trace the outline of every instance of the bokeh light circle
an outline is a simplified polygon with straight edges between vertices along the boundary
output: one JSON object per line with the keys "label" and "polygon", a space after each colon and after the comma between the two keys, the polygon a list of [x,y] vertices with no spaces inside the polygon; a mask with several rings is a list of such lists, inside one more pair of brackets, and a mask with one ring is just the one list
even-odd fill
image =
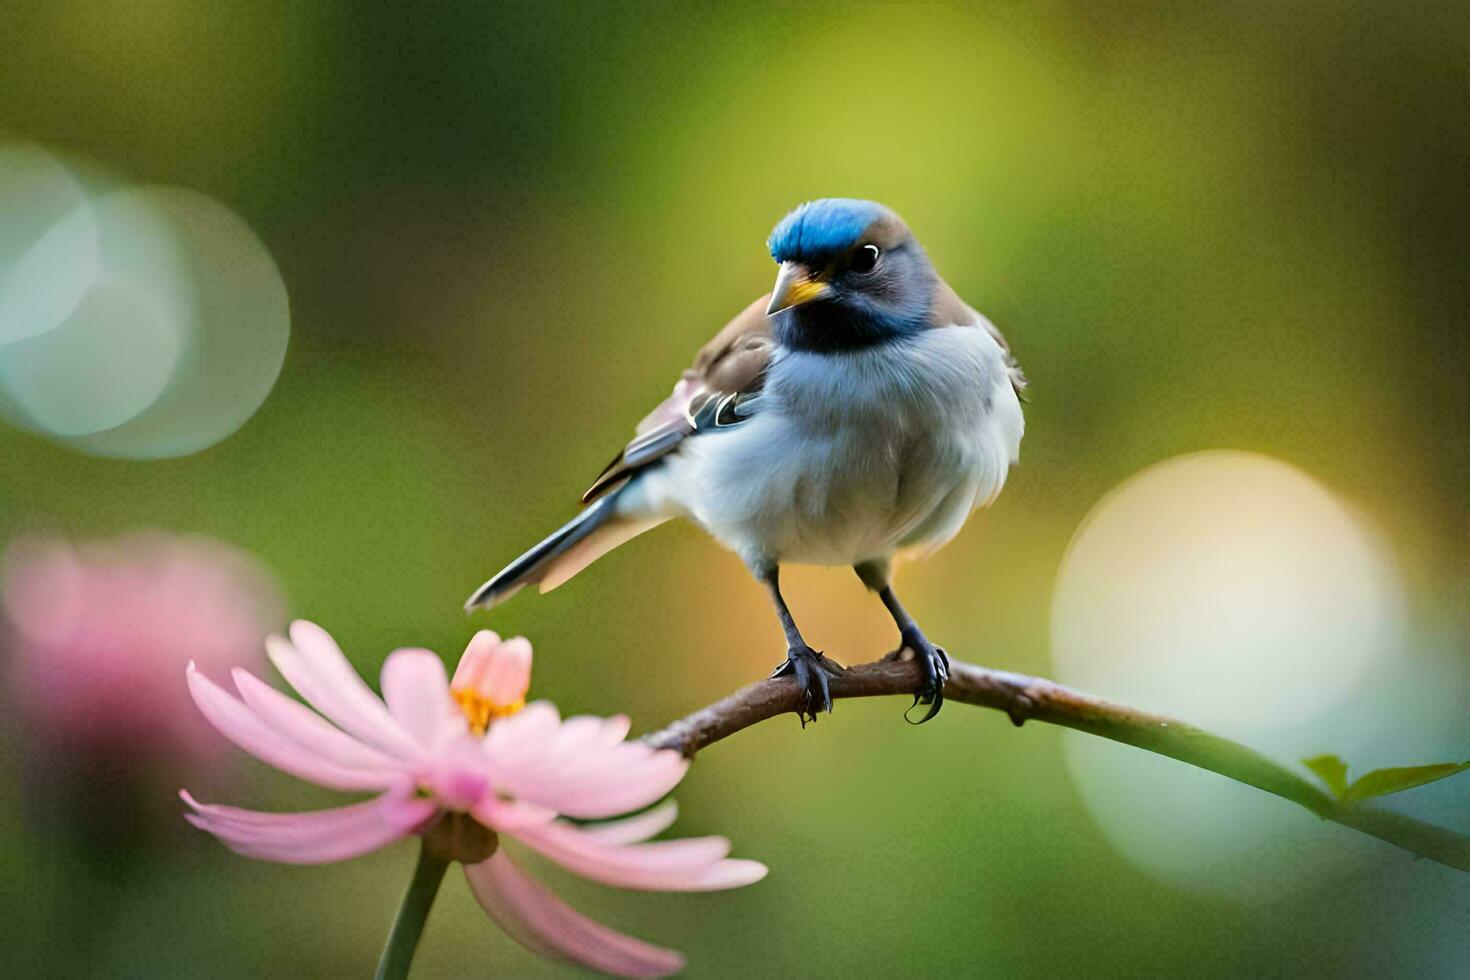
{"label": "bokeh light circle", "polygon": [[0,143],[0,345],[34,337],[53,329],[73,312],[97,278],[100,258],[99,235],[85,189],[57,159],[32,143]]}
{"label": "bokeh light circle", "polygon": [[[1284,462],[1244,452],[1212,451],[1169,460],[1135,475],[1099,501],[1075,535],[1059,572],[1051,619],[1054,666],[1062,682],[1189,721],[1260,749],[1288,764],[1345,742],[1364,678],[1398,656],[1405,644],[1403,591],[1395,567],[1369,527],[1322,485]],[[1318,831],[1319,821],[1285,801],[1176,762],[1083,736],[1068,736],[1065,752],[1075,785],[1105,837],[1132,862],[1179,884],[1258,895],[1310,882],[1359,859],[1360,851]]]}
{"label": "bokeh light circle", "polygon": [[93,197],[54,157],[29,144],[0,145],[0,211],[7,219],[0,231],[0,418],[88,454],[130,458],[164,458],[197,452],[224,439],[249,420],[270,393],[282,368],[289,337],[289,304],[284,282],[267,249],[239,217],[203,193],[172,187],[131,187]]}
{"label": "bokeh light circle", "polygon": [[[179,370],[193,321],[194,291],[184,247],[168,220],[132,190],[119,190],[91,201],[86,208],[97,228],[98,259],[92,279],[75,308],[58,325],[28,339],[0,347],[0,410],[12,423],[63,442],[118,427],[140,415],[160,398]],[[52,254],[56,277],[65,277],[66,255]]]}
{"label": "bokeh light circle", "polygon": [[41,335],[9,346],[0,355],[0,385],[9,398],[5,413],[22,426],[57,437],[81,436],[120,424],[138,415],[157,399],[167,385],[177,363],[181,340],[176,319],[163,314],[152,295],[123,283],[102,283],[88,290],[80,305],[58,326]]}
{"label": "bokeh light circle", "polygon": [[[72,440],[75,447],[97,455],[139,458],[183,456],[207,448],[234,433],[260,408],[280,375],[289,339],[289,304],[285,284],[269,252],[245,223],[231,211],[207,196],[179,187],[145,187],[124,192],[132,204],[144,207],[168,222],[184,258],[187,281],[187,320],[180,363],[165,391],[146,410],[115,428]],[[174,299],[183,304],[186,292],[181,289]]]}

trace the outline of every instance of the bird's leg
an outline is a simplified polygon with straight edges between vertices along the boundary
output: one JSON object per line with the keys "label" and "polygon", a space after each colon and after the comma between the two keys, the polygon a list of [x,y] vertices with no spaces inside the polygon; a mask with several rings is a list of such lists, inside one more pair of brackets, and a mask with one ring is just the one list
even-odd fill
{"label": "bird's leg", "polygon": [[886,562],[855,565],[855,571],[869,588],[877,593],[900,631],[900,646],[888,657],[900,660],[905,650],[911,651],[922,672],[921,684],[915,694],[915,705],[922,704],[929,705],[929,711],[916,723],[921,724],[933,718],[942,707],[944,685],[948,679],[949,661],[944,650],[930,642],[900,602],[889,582],[889,568]]}
{"label": "bird's leg", "polygon": [[778,567],[774,565],[758,570],[757,576],[768,589],[787,642],[787,658],[772,673],[772,677],[793,676],[801,689],[803,695],[797,711],[803,727],[808,720],[815,722],[818,711],[832,711],[832,704],[827,675],[836,676],[843,672],[841,667],[806,644],[780,591]]}

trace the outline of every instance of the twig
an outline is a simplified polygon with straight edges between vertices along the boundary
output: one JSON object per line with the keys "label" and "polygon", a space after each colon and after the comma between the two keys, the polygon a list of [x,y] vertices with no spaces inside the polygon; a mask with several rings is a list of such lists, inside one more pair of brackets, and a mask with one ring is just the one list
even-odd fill
{"label": "twig", "polygon": [[[1470,837],[1366,803],[1342,804],[1311,781],[1250,748],[1179,721],[1084,694],[1042,678],[985,668],[953,660],[945,700],[1004,711],[1017,726],[1031,720],[1067,727],[1177,759],[1287,799],[1326,819],[1371,835],[1409,851],[1463,871],[1470,871]],[[797,710],[800,693],[794,681],[784,678],[758,681],[643,738],[651,745],[677,750],[689,758],[702,748],[766,719]],[[920,683],[920,670],[913,662],[887,659],[853,667],[829,682],[833,698],[911,695]]]}

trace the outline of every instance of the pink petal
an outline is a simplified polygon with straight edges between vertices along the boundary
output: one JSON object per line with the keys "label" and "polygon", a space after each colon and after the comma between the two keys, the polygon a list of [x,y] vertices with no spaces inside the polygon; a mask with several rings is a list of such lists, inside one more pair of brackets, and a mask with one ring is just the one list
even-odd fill
{"label": "pink petal", "polygon": [[498,633],[487,629],[483,629],[476,632],[467,646],[456,668],[451,684],[453,689],[479,689],[485,678],[493,652],[501,645],[501,639]]}
{"label": "pink petal", "polygon": [[447,722],[455,721],[460,729],[465,728],[463,718],[450,694],[448,679],[443,662],[432,651],[421,649],[400,649],[389,655],[382,668],[381,683],[388,711],[401,727],[424,748],[432,748],[444,731]]}
{"label": "pink petal", "polygon": [[646,807],[663,797],[681,780],[689,764],[676,752],[655,750],[641,743],[620,741],[626,733],[626,719],[572,718],[562,724],[552,706],[537,702],[516,715],[492,725],[483,745],[491,764],[493,782],[500,792],[580,818],[597,819],[610,817]]}
{"label": "pink petal", "polygon": [[232,675],[244,702],[266,725],[321,757],[344,767],[374,772],[395,772],[403,769],[400,761],[369,747],[332,725],[310,709],[266,684],[238,667]]}
{"label": "pink petal", "polygon": [[538,757],[544,754],[546,745],[555,738],[560,724],[560,716],[555,706],[545,701],[537,701],[528,705],[521,711],[492,725],[486,736],[485,743],[488,751],[510,758],[520,758],[530,754]]}
{"label": "pink petal", "polygon": [[472,735],[461,725],[456,737],[442,740],[425,768],[418,773],[419,777],[443,805],[453,810],[467,810],[491,796],[489,767],[476,737]]}
{"label": "pink petal", "polygon": [[600,741],[604,732],[603,719],[593,716],[576,716],[563,721],[554,746],[551,751],[551,756],[557,761],[567,763],[584,759],[594,750],[602,747]]}
{"label": "pink petal", "polygon": [[599,739],[599,744],[603,747],[611,747],[623,741],[629,733],[631,726],[631,719],[626,715],[617,715],[603,719],[603,729]]}
{"label": "pink petal", "polygon": [[341,728],[373,746],[404,760],[419,760],[423,752],[392,718],[383,702],[377,698],[353,669],[334,642],[322,629],[304,621],[297,621],[291,625],[292,643],[275,636],[267,639],[267,653],[282,675],[312,706]]}
{"label": "pink petal", "polygon": [[482,692],[493,702],[504,705],[516,704],[523,701],[529,689],[533,654],[530,642],[524,637],[514,637],[503,642],[491,658],[481,685]]}
{"label": "pink petal", "polygon": [[431,800],[405,797],[397,792],[345,807],[305,813],[268,813],[198,803],[185,791],[180,795],[195,812],[185,816],[191,824],[212,833],[235,852],[255,858],[295,864],[329,863],[359,856],[409,835],[433,815],[437,807]]}
{"label": "pink petal", "polygon": [[639,815],[582,828],[582,834],[604,845],[623,845],[644,842],[667,829],[677,820],[678,808],[673,800]]}
{"label": "pink petal", "polygon": [[627,977],[664,977],[682,970],[685,960],[679,952],[658,947],[608,928],[581,915],[516,866],[503,849],[488,860],[464,869],[475,897],[489,917],[517,941],[538,954],[586,966],[599,971]]}
{"label": "pink petal", "polygon": [[656,751],[638,743],[623,743],[601,754],[597,767],[574,785],[566,785],[556,806],[563,814],[583,819],[601,819],[646,807],[668,794],[682,779],[690,762],[673,750]]}
{"label": "pink petal", "polygon": [[398,777],[392,773],[348,768],[326,759],[271,729],[243,703],[230,695],[207,678],[190,663],[186,675],[190,693],[202,713],[220,732],[237,745],[266,763],[305,780],[338,790],[381,790],[393,785]]}
{"label": "pink petal", "polygon": [[524,828],[546,824],[556,819],[558,815],[555,810],[516,800],[502,800],[490,794],[476,803],[470,810],[475,819],[486,826],[503,833],[514,833]]}
{"label": "pink petal", "polygon": [[768,870],[757,862],[724,858],[730,847],[729,841],[721,837],[708,837],[625,845],[609,845],[568,824],[558,822],[519,830],[513,836],[578,875],[607,884],[631,889],[671,891],[705,891],[726,889],[750,884],[764,877]]}
{"label": "pink petal", "polygon": [[612,775],[606,770],[607,750],[597,745],[602,729],[602,720],[588,715],[566,719],[526,744],[518,757],[520,770],[529,773],[538,785],[544,785],[549,778],[564,789],[595,778]]}
{"label": "pink petal", "polygon": [[384,703],[371,689],[347,659],[333,638],[323,628],[304,620],[297,620],[288,628],[292,643],[312,679],[319,696],[324,696],[338,705],[343,714],[338,723],[349,730],[355,725],[361,728],[355,732],[361,738],[406,758],[417,758],[420,754],[419,748],[395,721]]}
{"label": "pink petal", "polygon": [[481,630],[475,634],[462,655],[451,686],[456,691],[472,691],[495,704],[507,706],[523,702],[529,687],[532,657],[532,646],[523,636],[502,642],[498,634],[488,630]]}

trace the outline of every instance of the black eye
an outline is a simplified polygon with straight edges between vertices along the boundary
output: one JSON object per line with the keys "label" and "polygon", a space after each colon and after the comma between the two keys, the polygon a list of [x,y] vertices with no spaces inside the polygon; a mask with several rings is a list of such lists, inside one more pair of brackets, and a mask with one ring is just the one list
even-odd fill
{"label": "black eye", "polygon": [[874,270],[880,255],[880,250],[876,245],[867,244],[859,247],[852,255],[850,266],[852,270],[861,273],[866,273]]}

